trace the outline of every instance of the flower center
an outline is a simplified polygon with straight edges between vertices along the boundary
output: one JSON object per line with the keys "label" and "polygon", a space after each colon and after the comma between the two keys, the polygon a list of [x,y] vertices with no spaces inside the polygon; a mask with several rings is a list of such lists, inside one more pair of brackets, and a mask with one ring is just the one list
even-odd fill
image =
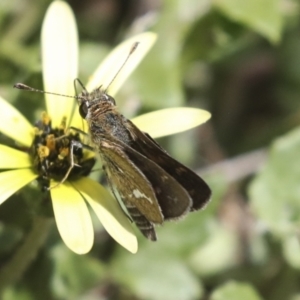
{"label": "flower center", "polygon": [[79,133],[71,130],[67,130],[66,123],[66,118],[63,118],[61,125],[52,129],[51,120],[47,113],[44,112],[41,119],[35,125],[35,135],[29,152],[31,157],[34,169],[39,174],[38,181],[44,191],[50,186],[50,180],[62,181],[70,169],[72,161],[74,166],[71,170],[68,176],[68,180],[76,180],[83,176],[88,176],[90,173],[96,161],[96,159],[89,154],[87,150],[83,150],[82,147],[76,147],[71,148],[72,141],[82,143],[81,137]]}

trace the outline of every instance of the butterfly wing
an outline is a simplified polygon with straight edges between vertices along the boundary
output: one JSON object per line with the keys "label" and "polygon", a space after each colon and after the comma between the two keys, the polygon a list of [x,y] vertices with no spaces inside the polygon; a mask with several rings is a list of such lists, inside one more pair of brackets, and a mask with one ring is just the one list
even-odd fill
{"label": "butterfly wing", "polygon": [[154,191],[150,183],[141,171],[131,162],[123,151],[124,145],[117,144],[113,142],[103,139],[100,143],[100,151],[109,179],[117,190],[121,197],[125,199],[125,204],[131,206],[135,206],[142,214],[146,216],[149,221],[156,224],[161,224],[164,219],[159,207]]}
{"label": "butterfly wing", "polygon": [[[117,191],[128,210],[129,213],[137,225],[147,238],[152,239],[149,228],[151,224],[161,224],[166,219],[175,219],[183,215],[189,211],[192,202],[187,192],[178,184],[176,180],[156,164],[127,145],[110,137],[108,141],[106,136],[106,138],[101,139],[99,149],[109,179]],[[168,207],[175,207],[169,210]],[[145,220],[151,223],[146,224]],[[146,234],[142,231],[146,229]]]}
{"label": "butterfly wing", "polygon": [[[140,131],[131,121],[127,120],[126,126],[133,140],[130,146],[138,152],[142,154],[150,160],[155,163],[163,169],[177,181],[188,193],[193,202],[191,207],[191,211],[200,209],[204,207],[209,202],[211,195],[211,191],[206,182],[191,170],[177,161],[167,154],[168,153],[147,134]],[[166,211],[162,210],[164,215]],[[162,204],[159,202],[160,206]]]}

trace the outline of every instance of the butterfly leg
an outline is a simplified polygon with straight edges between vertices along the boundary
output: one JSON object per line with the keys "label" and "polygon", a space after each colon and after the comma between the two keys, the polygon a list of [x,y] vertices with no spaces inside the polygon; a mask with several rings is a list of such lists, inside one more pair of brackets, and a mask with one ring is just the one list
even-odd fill
{"label": "butterfly leg", "polygon": [[70,147],[70,166],[62,180],[54,185],[48,188],[48,190],[52,189],[56,187],[65,182],[70,174],[70,173],[74,167],[74,166],[81,167],[81,166],[76,164],[74,161],[74,148],[84,148],[89,150],[94,151],[93,147],[81,143],[77,141],[71,140]]}

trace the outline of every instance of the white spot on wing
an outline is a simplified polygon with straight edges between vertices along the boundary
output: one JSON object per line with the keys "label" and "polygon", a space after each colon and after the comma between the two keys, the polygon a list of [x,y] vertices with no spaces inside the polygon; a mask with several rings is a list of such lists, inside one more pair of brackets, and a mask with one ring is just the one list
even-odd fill
{"label": "white spot on wing", "polygon": [[135,198],[139,198],[137,199],[142,198],[147,199],[151,204],[153,203],[151,199],[152,198],[147,197],[144,193],[141,193],[138,189],[134,189],[133,192],[133,196],[134,194]]}

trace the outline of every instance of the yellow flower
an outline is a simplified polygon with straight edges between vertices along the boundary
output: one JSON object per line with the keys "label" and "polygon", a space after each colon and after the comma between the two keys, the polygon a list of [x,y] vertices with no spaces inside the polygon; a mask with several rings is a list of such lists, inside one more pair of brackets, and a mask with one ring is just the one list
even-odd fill
{"label": "yellow flower", "polygon": [[[93,244],[94,235],[91,218],[86,202],[90,205],[108,233],[120,244],[132,253],[137,252],[137,241],[130,223],[117,202],[105,188],[95,181],[85,176],[75,180],[70,179],[50,190],[55,218],[58,230],[64,242],[70,249],[79,254],[87,253],[91,248]],[[77,76],[78,42],[76,25],[73,14],[68,5],[61,1],[54,1],[49,7],[44,22],[42,32],[42,52],[44,87],[46,91],[70,95],[74,92],[73,81]],[[114,96],[120,87],[154,43],[156,38],[154,33],[143,33],[126,41],[113,50],[96,71],[87,85],[87,90],[92,90],[101,84],[106,88],[122,64],[132,44],[136,41],[141,42],[133,57],[125,66],[109,88],[109,94]],[[196,126],[208,120],[211,114],[202,110],[189,108],[175,108],[158,111],[131,120],[144,131],[155,137],[176,133]],[[36,171],[29,154],[0,144],[0,169],[10,169],[0,173],[0,205],[13,194],[32,181],[39,178],[40,174]],[[29,149],[32,144],[37,131],[23,115],[7,102],[0,97],[0,110],[1,114],[0,131],[13,139],[20,145]],[[77,109],[72,116],[74,99],[45,94],[47,113],[51,117],[53,129],[61,126],[63,120],[70,121],[71,126],[82,128],[82,121]],[[91,156],[85,152],[85,156]]]}

